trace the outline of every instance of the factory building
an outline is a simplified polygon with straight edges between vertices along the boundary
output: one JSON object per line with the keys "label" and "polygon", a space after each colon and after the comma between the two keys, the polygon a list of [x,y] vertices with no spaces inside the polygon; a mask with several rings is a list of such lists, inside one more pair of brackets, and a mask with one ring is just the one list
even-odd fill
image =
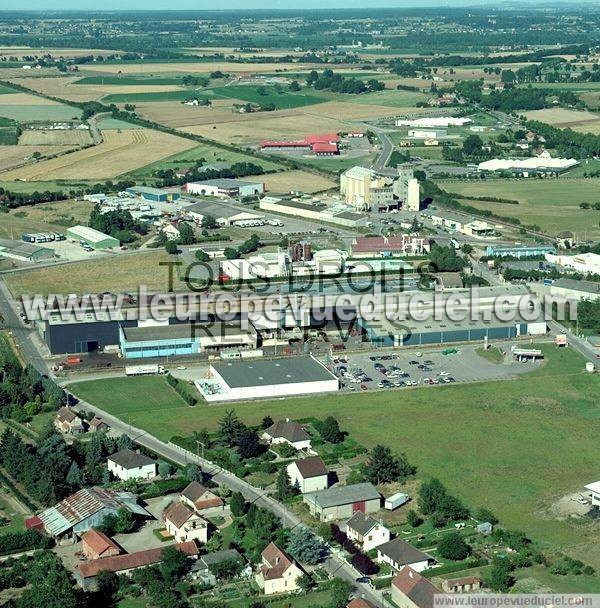
{"label": "factory building", "polygon": [[393,199],[393,192],[388,183],[389,179],[378,175],[371,169],[359,166],[355,166],[341,174],[340,179],[340,193],[346,202],[358,210],[362,211],[391,202]]}
{"label": "factory building", "polygon": [[[419,314],[422,320],[410,319],[407,314],[406,320],[387,319],[383,314],[371,321],[358,317],[357,323],[368,340],[379,346],[416,346],[457,342],[479,341],[486,339],[509,339],[521,336],[544,335],[547,331],[547,326],[542,314],[532,320],[524,318],[518,309],[522,299],[531,298],[525,286],[509,286],[478,288],[475,300],[471,299],[471,291],[464,289],[457,289],[447,293],[437,294],[442,299],[436,303],[434,294],[423,292],[419,293]],[[467,312],[463,320],[453,320],[446,310],[447,303],[457,295],[462,295],[467,300],[466,304],[459,306],[448,304],[452,313]],[[502,302],[501,308],[515,312],[510,319],[500,318],[495,308],[497,302]],[[408,311],[408,304],[398,305],[398,318]],[[405,293],[407,303],[410,298],[411,293]]]}
{"label": "factory building", "polygon": [[338,200],[329,205],[317,200],[302,200],[295,198],[282,198],[267,196],[261,199],[259,206],[261,210],[273,212],[307,219],[311,219],[327,223],[353,228],[365,226],[367,221],[364,215],[350,210],[350,207],[343,202]]}
{"label": "factory building", "polygon": [[408,137],[414,139],[421,139],[425,140],[430,139],[437,139],[447,137],[447,131],[443,129],[428,130],[420,129],[412,129],[408,131]]}
{"label": "factory building", "polygon": [[386,257],[390,256],[423,255],[428,253],[431,249],[429,240],[426,236],[415,234],[401,234],[392,236],[354,237],[352,244],[352,255],[356,257],[371,257],[375,256]]}
{"label": "factory building", "polygon": [[286,358],[225,361],[212,363],[209,372],[210,378],[196,380],[195,385],[206,400],[212,402],[254,399],[276,398],[295,395],[331,392],[339,390],[339,382],[336,376],[312,355]]}
{"label": "factory building", "polygon": [[308,135],[304,140],[281,140],[277,141],[271,140],[266,140],[260,143],[261,150],[277,151],[296,150],[311,152],[317,156],[331,156],[339,154],[339,146],[340,138],[337,133],[325,133],[323,134],[316,134]]}
{"label": "factory building", "polygon": [[257,344],[257,333],[249,323],[245,330],[240,325],[215,323],[210,325],[188,324],[180,324],[137,327],[119,327],[119,344],[124,358],[147,358],[197,354],[203,352],[217,352],[223,349],[236,348],[254,349]]}
{"label": "factory building", "polygon": [[578,301],[596,301],[600,300],[600,283],[589,281],[566,278],[561,278],[553,282],[550,288],[550,294]]}
{"label": "factory building", "polygon": [[180,193],[176,190],[165,190],[156,188],[140,186],[126,188],[125,192],[133,197],[142,199],[151,202],[174,202],[180,198]]}
{"label": "factory building", "polygon": [[419,211],[421,202],[420,195],[420,185],[418,181],[414,176],[414,168],[409,164],[398,165],[398,172],[399,176],[393,185],[393,193],[403,204],[403,208],[410,211]]}
{"label": "factory building", "polygon": [[549,253],[552,254],[556,252],[556,248],[554,246],[544,245],[522,246],[499,246],[491,245],[486,247],[486,255],[490,257],[513,257],[519,259],[534,257],[544,256]]}
{"label": "factory building", "polygon": [[229,197],[233,198],[240,197],[245,197],[261,195],[265,192],[265,186],[263,182],[253,182],[234,179],[229,179],[222,178],[218,179],[211,179],[199,182],[188,182],[185,186],[185,192],[189,194],[198,195],[220,197]]}
{"label": "factory building", "polygon": [[79,241],[86,244],[94,250],[101,250],[113,248],[118,248],[120,244],[119,240],[87,226],[78,225],[66,230],[67,237],[75,241]]}
{"label": "factory building", "polygon": [[51,259],[55,257],[55,253],[53,249],[48,248],[33,244],[5,239],[0,239],[0,257],[14,259],[19,261],[34,262]]}
{"label": "factory building", "polygon": [[552,253],[547,253],[545,256],[546,261],[572,270],[586,274],[600,274],[600,255],[589,252],[572,256],[560,255],[555,255]]}
{"label": "factory building", "polygon": [[459,127],[471,123],[472,119],[464,117],[427,117],[411,120],[399,119],[395,121],[395,125],[401,127],[432,128],[438,128],[436,127],[445,128],[455,126]]}
{"label": "factory building", "polygon": [[483,172],[488,172],[507,171],[521,174],[526,177],[531,174],[544,173],[561,173],[578,165],[580,162],[572,158],[552,158],[547,151],[537,156],[524,159],[493,159],[479,163],[478,167],[478,171]]}

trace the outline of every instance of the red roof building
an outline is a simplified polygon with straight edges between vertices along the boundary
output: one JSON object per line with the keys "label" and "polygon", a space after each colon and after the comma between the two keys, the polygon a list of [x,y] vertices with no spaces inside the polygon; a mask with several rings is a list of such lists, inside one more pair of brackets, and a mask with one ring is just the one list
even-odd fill
{"label": "red roof building", "polygon": [[306,136],[304,140],[289,140],[285,141],[269,140],[262,141],[260,145],[261,149],[275,148],[298,149],[310,149],[315,155],[331,155],[339,153],[339,146],[340,138],[337,133],[325,133],[323,134],[311,134]]}
{"label": "red roof building", "polygon": [[105,534],[93,528],[82,535],[82,553],[87,559],[96,560],[101,558],[112,557],[120,554],[121,552],[120,547]]}

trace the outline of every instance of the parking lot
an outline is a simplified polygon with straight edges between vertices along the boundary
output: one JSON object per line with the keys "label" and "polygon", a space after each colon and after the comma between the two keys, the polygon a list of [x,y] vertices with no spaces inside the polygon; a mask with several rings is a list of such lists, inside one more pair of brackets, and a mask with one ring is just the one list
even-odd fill
{"label": "parking lot", "polygon": [[412,387],[450,385],[456,383],[506,379],[536,369],[540,362],[514,362],[509,350],[513,343],[494,344],[507,354],[502,363],[494,363],[478,354],[477,349],[483,348],[480,344],[432,349],[414,350],[386,350],[357,354],[342,355],[333,361],[333,370],[340,379],[343,391],[350,392],[372,390],[402,389]]}

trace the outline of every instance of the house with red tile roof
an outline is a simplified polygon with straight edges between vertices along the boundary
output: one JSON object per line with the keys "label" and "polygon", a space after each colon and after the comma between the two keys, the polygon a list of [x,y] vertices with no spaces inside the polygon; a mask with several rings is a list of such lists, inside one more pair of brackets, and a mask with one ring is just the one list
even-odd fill
{"label": "house with red tile roof", "polygon": [[105,534],[98,530],[92,528],[84,533],[81,538],[82,544],[82,552],[85,558],[90,560],[94,560],[106,557],[112,557],[121,554],[121,548]]}
{"label": "house with red tile roof", "polygon": [[194,540],[203,543],[208,542],[208,521],[193,509],[180,501],[169,504],[163,514],[163,518],[167,532],[178,542],[190,541]]}
{"label": "house with red tile roof", "polygon": [[430,581],[408,566],[404,566],[393,580],[391,587],[391,596],[394,603],[400,608],[433,608],[434,602],[434,596],[441,593]]}
{"label": "house with red tile roof", "polygon": [[198,482],[193,480],[183,491],[180,497],[180,501],[196,511],[201,512],[209,509],[224,508],[224,501],[210,490]]}

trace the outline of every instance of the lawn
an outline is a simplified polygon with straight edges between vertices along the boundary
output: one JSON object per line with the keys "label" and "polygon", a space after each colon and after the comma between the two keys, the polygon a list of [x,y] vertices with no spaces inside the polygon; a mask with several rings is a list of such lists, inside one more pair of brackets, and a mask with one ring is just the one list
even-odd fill
{"label": "lawn", "polygon": [[12,274],[5,279],[7,285],[13,294],[40,294],[45,296],[58,290],[64,295],[72,293],[82,294],[109,291],[114,293],[136,291],[140,285],[146,285],[149,291],[168,289],[168,267],[159,265],[163,262],[173,261],[173,256],[169,256],[163,249],[153,251],[131,254],[121,254],[66,264],[40,269],[34,269]]}
{"label": "lawn", "polygon": [[375,92],[351,96],[344,96],[343,100],[355,103],[394,107],[414,107],[417,102],[426,101],[430,96],[419,92],[399,90],[384,90]]}
{"label": "lawn", "polygon": [[[317,104],[326,101],[326,97],[317,94],[291,93],[284,91],[279,92],[275,87],[237,85],[237,86],[218,87],[209,90],[213,91],[214,95],[261,105],[274,104],[277,109],[288,109],[302,107]],[[264,95],[260,94],[262,90],[266,91]]]}
{"label": "lawn", "polygon": [[465,199],[463,203],[482,209],[488,209],[498,215],[518,218],[525,224],[536,224],[549,233],[557,233],[564,230],[571,230],[579,233],[583,237],[596,237],[600,235],[598,224],[600,217],[598,211],[579,209],[580,202],[593,202],[598,200],[599,179],[566,178],[540,179],[502,180],[492,179],[473,181],[439,181],[439,186],[449,192],[470,196],[497,197],[519,201],[519,205]]}
{"label": "lawn", "polygon": [[[598,478],[597,430],[600,417],[597,401],[600,384],[599,377],[583,373],[584,360],[571,350],[558,351],[547,345],[542,347],[547,356],[547,363],[536,372],[508,381],[350,395],[328,395],[240,404],[234,407],[245,423],[259,423],[263,416],[270,415],[273,419],[335,416],[354,440],[367,447],[382,443],[404,452],[418,467],[420,479],[436,475],[455,493],[472,506],[484,505],[494,510],[506,526],[524,530],[549,547],[558,547],[600,568],[600,547],[595,541],[598,531],[596,525],[556,520],[547,512],[555,501],[567,493],[581,490],[582,485]],[[204,427],[215,429],[227,406],[201,406],[190,408],[171,396],[171,389],[158,377],[148,384],[146,379],[133,378],[125,380],[133,387],[124,394],[119,393],[123,380],[102,380],[71,385],[71,389],[84,399],[145,429],[164,440],[169,440],[174,434],[187,435]]]}

